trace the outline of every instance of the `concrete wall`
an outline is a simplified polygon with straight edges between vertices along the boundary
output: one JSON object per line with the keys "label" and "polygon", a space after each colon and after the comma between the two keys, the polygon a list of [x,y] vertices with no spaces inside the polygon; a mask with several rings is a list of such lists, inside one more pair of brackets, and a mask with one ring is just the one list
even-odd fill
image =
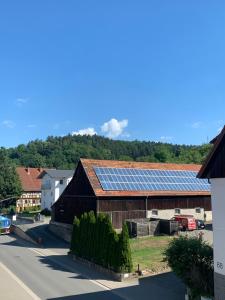
{"label": "concrete wall", "polygon": [[213,230],[214,262],[214,270],[215,274],[214,278],[215,284],[215,300],[220,300],[224,299],[225,291],[225,178],[221,178],[219,179],[211,179],[212,204],[213,226]]}
{"label": "concrete wall", "polygon": [[[204,214],[206,217],[206,221],[211,221],[212,219],[212,212],[210,211],[204,211],[204,210],[202,207],[200,210],[200,213],[196,212],[196,209],[180,209],[180,214],[183,214],[192,215],[197,219],[205,220],[204,219]],[[157,215],[153,212],[157,210],[153,210],[149,210],[147,213],[147,217],[149,218],[154,217],[152,218],[169,219],[175,217],[173,216],[179,214],[175,212],[175,209],[168,209],[166,210],[158,210],[157,209],[158,214]]]}
{"label": "concrete wall", "polygon": [[71,242],[72,232],[73,226],[69,224],[67,224],[51,221],[49,225],[49,230],[56,235],[62,239],[70,243]]}
{"label": "concrete wall", "polygon": [[37,245],[38,243],[23,231],[19,226],[13,225],[11,227],[11,231],[15,234],[19,236],[21,238],[29,242],[33,243]]}

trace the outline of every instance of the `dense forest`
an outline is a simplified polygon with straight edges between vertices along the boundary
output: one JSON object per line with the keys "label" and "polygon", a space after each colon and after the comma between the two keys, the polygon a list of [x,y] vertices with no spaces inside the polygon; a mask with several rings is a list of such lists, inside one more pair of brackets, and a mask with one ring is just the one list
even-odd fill
{"label": "dense forest", "polygon": [[206,144],[199,146],[176,145],[156,142],[138,141],[129,141],[113,140],[100,136],[76,136],[69,135],[62,137],[56,137],[50,136],[45,141],[39,140],[30,141],[27,145],[22,144],[14,148],[1,148],[12,162],[18,166],[41,167],[68,169],[74,169],[80,157],[86,158],[117,160],[142,161],[149,162],[162,162],[185,163],[202,163],[202,162],[208,153],[211,145]]}

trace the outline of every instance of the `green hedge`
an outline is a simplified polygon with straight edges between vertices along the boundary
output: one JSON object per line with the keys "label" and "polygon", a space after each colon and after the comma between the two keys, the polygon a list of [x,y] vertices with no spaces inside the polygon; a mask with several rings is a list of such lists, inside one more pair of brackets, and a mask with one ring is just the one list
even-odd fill
{"label": "green hedge", "polygon": [[116,233],[108,216],[104,214],[100,214],[96,217],[93,211],[83,214],[79,220],[77,217],[74,218],[73,229],[71,244],[71,253],[75,254],[78,256],[86,259],[110,269],[116,272],[131,272],[133,267],[132,264],[131,253],[129,241],[129,236],[127,227],[124,223],[122,231],[119,235]]}

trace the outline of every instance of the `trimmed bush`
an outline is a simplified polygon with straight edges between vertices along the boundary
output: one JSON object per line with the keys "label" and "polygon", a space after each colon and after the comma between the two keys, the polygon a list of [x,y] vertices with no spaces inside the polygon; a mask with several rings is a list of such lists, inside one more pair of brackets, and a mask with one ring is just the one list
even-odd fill
{"label": "trimmed bush", "polygon": [[128,231],[127,226],[124,224],[121,234],[117,234],[114,229],[108,215],[100,213],[96,218],[94,212],[89,212],[82,215],[80,219],[76,217],[74,218],[73,229],[70,252],[78,256],[86,259],[110,269],[117,272],[132,272],[132,263]]}
{"label": "trimmed bush", "polygon": [[41,211],[41,215],[47,216],[51,216],[51,211],[48,209],[46,208]]}
{"label": "trimmed bush", "polygon": [[126,224],[124,222],[122,231],[119,237],[119,250],[120,260],[119,262],[120,272],[131,272],[133,268],[132,262],[130,245],[129,240],[129,234],[128,229]]}
{"label": "trimmed bush", "polygon": [[185,284],[189,289],[191,293],[192,298],[194,299],[199,296],[211,297],[214,295],[213,276],[213,250],[211,246],[204,242],[201,238],[193,237],[190,238],[181,236],[172,240],[165,252],[165,259],[174,272]]}

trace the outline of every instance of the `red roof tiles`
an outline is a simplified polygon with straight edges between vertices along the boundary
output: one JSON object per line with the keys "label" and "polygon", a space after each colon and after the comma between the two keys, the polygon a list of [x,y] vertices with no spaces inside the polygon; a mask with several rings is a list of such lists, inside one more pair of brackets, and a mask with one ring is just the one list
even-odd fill
{"label": "red roof tiles", "polygon": [[41,192],[41,181],[42,180],[38,179],[39,174],[44,170],[40,168],[33,168],[17,167],[16,170],[19,176],[22,186],[23,191],[26,192]]}
{"label": "red roof tiles", "polygon": [[210,195],[210,193],[203,191],[192,192],[184,191],[105,191],[103,190],[97,177],[94,170],[94,167],[123,168],[135,168],[142,169],[175,170],[194,171],[198,172],[202,165],[190,164],[183,164],[161,163],[134,162],[120,161],[100,160],[84,159],[80,159],[80,161],[83,166],[88,178],[91,185],[94,191],[96,196],[148,196],[159,195],[157,196],[164,195],[170,196],[179,195]]}

